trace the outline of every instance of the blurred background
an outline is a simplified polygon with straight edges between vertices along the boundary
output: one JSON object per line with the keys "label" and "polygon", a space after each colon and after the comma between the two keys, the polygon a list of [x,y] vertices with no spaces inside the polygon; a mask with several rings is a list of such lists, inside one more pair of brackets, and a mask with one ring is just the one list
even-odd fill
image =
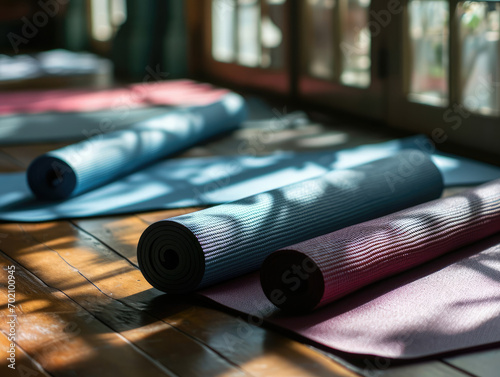
{"label": "blurred background", "polygon": [[108,87],[124,83],[144,81],[148,75],[156,79],[192,78],[279,100],[291,106],[317,109],[329,113],[339,113],[368,120],[375,127],[390,127],[429,134],[437,144],[445,142],[479,152],[499,154],[498,142],[500,135],[500,1],[417,0],[148,0],[0,0],[0,91],[76,86]]}

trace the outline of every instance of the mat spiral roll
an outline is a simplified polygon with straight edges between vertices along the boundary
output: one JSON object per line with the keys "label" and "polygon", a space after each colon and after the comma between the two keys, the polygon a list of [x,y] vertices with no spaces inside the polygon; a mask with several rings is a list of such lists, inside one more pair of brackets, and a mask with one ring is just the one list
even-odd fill
{"label": "mat spiral roll", "polygon": [[178,152],[219,134],[233,130],[247,117],[244,99],[235,93],[229,93],[216,102],[209,105],[174,110],[164,115],[141,122],[129,129],[116,131],[92,137],[85,141],[52,151],[36,158],[30,165],[27,172],[28,184],[37,198],[54,200],[63,199],[78,195],[128,174],[159,159]]}
{"label": "mat spiral roll", "polygon": [[489,236],[500,231],[500,179],[451,197],[435,200],[373,220],[358,224],[290,246],[271,254],[264,262],[261,268],[261,282],[264,293],[274,304],[282,309],[294,312],[308,311],[323,306],[371,283],[409,269],[425,262]]}
{"label": "mat spiral roll", "polygon": [[149,226],[141,236],[137,250],[140,269],[147,280],[158,289],[171,293],[189,292],[258,269],[266,256],[279,248],[414,205],[440,197],[443,186],[441,174],[428,156],[418,150],[408,150],[390,157],[349,169],[333,171],[322,176],[193,213],[160,221]]}

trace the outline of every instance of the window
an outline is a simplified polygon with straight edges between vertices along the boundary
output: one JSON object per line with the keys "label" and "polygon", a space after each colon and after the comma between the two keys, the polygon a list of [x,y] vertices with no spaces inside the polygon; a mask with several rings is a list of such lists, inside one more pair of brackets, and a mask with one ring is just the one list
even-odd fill
{"label": "window", "polygon": [[212,55],[214,59],[221,62],[234,63],[248,67],[279,68],[283,66],[284,56],[283,40],[284,14],[284,6],[285,0],[212,0]]}
{"label": "window", "polygon": [[431,1],[411,0],[408,5],[410,57],[410,73],[408,93],[410,100],[429,104],[448,105],[449,47],[449,6],[447,1]]}
{"label": "window", "polygon": [[126,0],[90,0],[90,14],[91,36],[93,40],[100,42],[107,42],[111,40],[120,25],[122,25],[125,21],[127,16],[126,9]]}
{"label": "window", "polygon": [[201,68],[206,77],[225,83],[287,94],[300,102],[319,104],[416,131],[430,133],[441,129],[452,142],[497,153],[500,136],[500,1],[414,0],[310,0],[295,1],[274,0],[206,0],[209,11],[205,19],[210,27],[207,43],[209,53]]}
{"label": "window", "polygon": [[371,41],[371,34],[368,28],[370,0],[349,0],[346,2],[339,1],[340,9],[339,13],[341,26],[340,33],[340,45],[342,60],[338,63],[342,64],[341,71],[340,80],[343,84],[362,87],[368,87],[370,83],[370,71],[371,61],[370,57]]}
{"label": "window", "polygon": [[370,83],[370,72],[371,60],[370,56],[371,42],[371,36],[368,25],[370,0],[306,0],[303,5],[303,15],[304,53],[307,57],[304,72],[313,77],[326,79],[339,82],[346,85],[362,87],[368,87]]}
{"label": "window", "polygon": [[460,81],[461,99],[467,110],[485,115],[500,114],[500,32],[499,28],[500,20],[500,3],[488,2],[477,2],[465,1],[458,4],[457,12],[459,19],[459,26],[461,53],[461,66]]}

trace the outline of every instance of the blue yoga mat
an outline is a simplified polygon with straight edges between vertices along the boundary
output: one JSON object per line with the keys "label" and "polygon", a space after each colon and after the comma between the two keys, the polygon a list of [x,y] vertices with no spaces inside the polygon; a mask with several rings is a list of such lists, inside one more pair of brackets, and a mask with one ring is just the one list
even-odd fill
{"label": "blue yoga mat", "polygon": [[[47,221],[59,219],[122,214],[194,206],[218,204],[236,200],[324,174],[330,170],[347,168],[393,155],[402,149],[413,148],[432,152],[432,143],[424,136],[413,137],[337,151],[323,151],[307,153],[284,152],[261,157],[243,156],[223,156],[207,158],[192,158],[170,159],[156,163],[149,167],[86,193],[63,201],[42,201],[35,199],[27,185],[25,173],[10,173],[0,174],[0,221],[28,222]],[[446,187],[468,185],[477,185],[500,177],[500,168],[467,159],[449,155],[433,154],[432,159],[442,173]]]}
{"label": "blue yoga mat", "polygon": [[204,106],[173,110],[167,114],[138,123],[131,128],[93,137],[85,141],[52,151],[37,158],[30,164],[27,172],[28,184],[35,195],[40,199],[60,200],[75,196],[103,185],[152,163],[161,158],[176,153],[212,137],[235,129],[246,117],[245,100],[235,93],[229,93],[215,103]]}
{"label": "blue yoga mat", "polygon": [[[153,118],[158,118],[174,110],[174,106],[165,105],[141,108],[123,108],[83,112],[53,112],[28,114],[0,115],[0,146],[62,142],[78,142],[96,134],[103,134],[117,130],[128,129],[140,122]],[[241,124],[241,128],[268,128],[274,122],[279,121],[281,125],[297,125],[309,122],[306,113],[297,111],[277,117],[265,102],[255,97],[245,97],[245,102],[249,117]]]}
{"label": "blue yoga mat", "polygon": [[164,106],[130,109],[125,112],[114,110],[103,110],[90,112],[68,113],[18,114],[14,115],[0,116],[0,146],[11,145],[77,141],[83,140],[97,133],[102,134],[109,128],[116,130],[131,128],[134,124],[153,118],[162,116],[172,111],[172,107]]}
{"label": "blue yoga mat", "polygon": [[146,279],[155,287],[168,293],[187,293],[256,270],[270,253],[280,248],[418,204],[438,198],[443,190],[442,175],[428,155],[419,150],[406,150],[389,157],[348,169],[337,169],[318,177],[196,212],[160,221],[149,226],[141,236],[137,250],[139,266]]}

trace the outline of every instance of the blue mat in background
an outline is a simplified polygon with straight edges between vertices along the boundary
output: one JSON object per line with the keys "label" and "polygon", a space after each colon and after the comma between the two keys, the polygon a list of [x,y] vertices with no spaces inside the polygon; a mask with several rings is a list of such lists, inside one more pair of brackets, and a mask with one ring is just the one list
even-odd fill
{"label": "blue mat in background", "polygon": [[177,153],[194,146],[214,136],[235,130],[246,118],[246,108],[244,98],[234,93],[228,93],[217,102],[207,105],[173,110],[164,115],[139,122],[129,129],[116,131],[92,137],[87,140],[48,152],[36,158],[29,166],[27,172],[28,183],[32,191],[40,200],[60,200],[70,198],[91,190],[145,167],[150,166],[160,159]]}
{"label": "blue mat in background", "polygon": [[[86,112],[55,112],[27,114],[0,115],[0,146],[7,146],[11,145],[77,141],[85,140],[94,135],[101,135],[113,131],[131,128],[136,124],[153,118],[162,116],[180,108],[179,106],[154,106],[142,108],[119,108]],[[276,121],[288,123],[304,123],[309,122],[305,113],[297,111],[289,114],[279,114],[279,118],[266,103],[256,97],[245,97],[245,103],[248,110],[248,118],[240,124],[240,128],[268,128],[271,122]]]}
{"label": "blue mat in background", "polygon": [[107,127],[116,130],[130,128],[135,124],[152,118],[161,116],[172,111],[172,107],[164,106],[130,109],[125,112],[114,110],[103,110],[90,112],[68,113],[54,113],[20,114],[0,116],[0,146],[22,144],[29,144],[58,142],[77,141],[83,140],[98,133],[103,134]]}
{"label": "blue mat in background", "polygon": [[[429,140],[423,135],[383,143],[363,146],[339,151],[323,151],[307,153],[284,152],[262,157],[240,156],[226,156],[206,158],[195,158],[173,159],[161,161],[149,167],[79,196],[63,201],[40,201],[34,198],[27,185],[25,173],[10,173],[0,174],[0,220],[6,221],[25,222],[46,221],[67,218],[74,218],[142,212],[156,210],[225,203],[320,175],[332,169],[347,168],[392,155],[403,149],[414,148],[432,153],[433,147]],[[432,156],[433,160],[443,174],[445,186],[477,185],[500,177],[500,168],[464,158],[439,153]],[[407,166],[402,165],[403,174]]]}

